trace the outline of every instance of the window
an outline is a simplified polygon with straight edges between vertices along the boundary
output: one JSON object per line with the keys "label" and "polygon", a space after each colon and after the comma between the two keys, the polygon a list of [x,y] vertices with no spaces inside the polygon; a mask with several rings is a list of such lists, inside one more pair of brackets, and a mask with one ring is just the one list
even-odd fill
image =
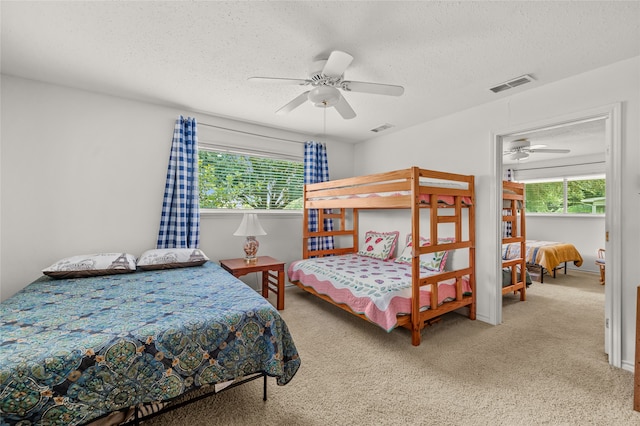
{"label": "window", "polygon": [[263,155],[239,153],[210,149],[199,147],[199,197],[201,209],[263,209],[267,210],[284,209],[302,209],[302,204],[304,173],[304,167],[303,162],[286,159],[274,158]]}
{"label": "window", "polygon": [[605,185],[606,181],[603,176],[589,177],[578,177],[540,181],[525,181],[526,203],[526,213],[575,214],[605,214]]}

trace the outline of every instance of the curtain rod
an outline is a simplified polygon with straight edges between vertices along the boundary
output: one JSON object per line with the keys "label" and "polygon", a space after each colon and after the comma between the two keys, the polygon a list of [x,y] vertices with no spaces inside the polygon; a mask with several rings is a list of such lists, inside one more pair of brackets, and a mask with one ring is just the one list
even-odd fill
{"label": "curtain rod", "polygon": [[519,168],[507,167],[507,169],[518,170],[538,170],[542,169],[563,168],[575,166],[590,165],[601,164],[605,164],[605,161],[596,161],[594,162],[589,162],[573,164],[566,165],[548,166],[537,167],[523,168]]}
{"label": "curtain rod", "polygon": [[238,133],[265,138],[273,139],[291,143],[304,144],[306,141],[301,141],[271,136],[255,133],[234,129],[224,127],[205,123],[201,122],[197,122],[198,125],[201,125],[220,129],[232,132]]}

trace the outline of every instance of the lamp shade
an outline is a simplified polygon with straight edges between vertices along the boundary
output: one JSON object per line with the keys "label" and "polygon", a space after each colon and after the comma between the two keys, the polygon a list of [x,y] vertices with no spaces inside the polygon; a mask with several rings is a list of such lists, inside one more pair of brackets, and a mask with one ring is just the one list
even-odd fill
{"label": "lamp shade", "polygon": [[233,235],[236,236],[250,236],[267,235],[267,234],[262,227],[258,219],[257,214],[251,213],[244,213],[242,221],[238,228]]}

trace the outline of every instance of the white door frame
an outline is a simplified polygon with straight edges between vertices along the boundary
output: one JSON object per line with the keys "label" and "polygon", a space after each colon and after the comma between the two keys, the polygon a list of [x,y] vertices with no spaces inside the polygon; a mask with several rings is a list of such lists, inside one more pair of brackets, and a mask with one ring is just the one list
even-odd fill
{"label": "white door frame", "polygon": [[[621,368],[622,344],[622,299],[621,264],[622,242],[621,224],[622,174],[621,166],[622,156],[621,104],[617,103],[537,122],[515,126],[493,133],[495,187],[495,212],[496,228],[499,232],[502,228],[502,217],[500,213],[502,209],[503,151],[503,141],[505,137],[529,132],[574,124],[583,121],[598,119],[605,119],[606,202],[605,229],[607,235],[605,248],[607,257],[605,296],[605,351],[608,355],[610,365]],[[501,261],[496,264],[496,273],[495,314],[496,324],[502,324]],[[501,259],[501,234],[497,231],[496,240],[497,259]]]}

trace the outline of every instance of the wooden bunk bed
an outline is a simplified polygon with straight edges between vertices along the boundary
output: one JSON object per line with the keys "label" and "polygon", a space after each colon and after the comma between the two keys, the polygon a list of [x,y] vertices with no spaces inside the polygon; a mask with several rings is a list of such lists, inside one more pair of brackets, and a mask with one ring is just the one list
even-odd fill
{"label": "wooden bunk bed", "polygon": [[[357,256],[359,245],[359,211],[375,209],[410,209],[411,241],[421,241],[422,232],[428,232],[430,240],[429,245],[412,244],[410,264],[403,265],[395,264],[399,267],[406,267],[404,274],[410,276],[404,289],[409,301],[406,305],[408,311],[394,316],[393,323],[387,331],[397,327],[403,327],[411,330],[412,344],[418,346],[421,340],[421,330],[444,314],[464,307],[468,308],[468,317],[473,320],[476,314],[475,269],[475,221],[474,176],[433,171],[412,167],[408,169],[306,185],[304,191],[303,260],[292,263],[288,269],[290,281],[304,290],[363,319],[375,323],[365,312],[333,297],[326,292],[316,289],[304,279],[304,274],[295,274],[297,264],[333,256]],[[422,256],[434,253],[461,249],[468,251],[468,263],[462,268],[425,274],[420,260]],[[337,237],[345,247],[329,249],[311,250],[308,243],[310,238],[322,238],[328,236]],[[308,232],[309,209],[318,209],[318,224],[323,224],[325,219],[332,219],[335,230]],[[440,224],[452,224],[454,230],[452,239],[445,243],[439,234]],[[448,295],[444,302],[439,292],[446,291]],[[358,262],[369,260],[364,256],[359,256]],[[421,217],[420,211],[429,210]],[[464,224],[467,232],[463,233]]]}
{"label": "wooden bunk bed", "polygon": [[503,181],[503,208],[502,212],[503,232],[502,243],[504,248],[506,244],[515,244],[520,246],[519,257],[507,258],[503,255],[502,265],[503,273],[502,294],[515,293],[520,293],[520,300],[525,302],[526,298],[527,279],[528,275],[524,255],[526,252],[526,229],[524,201],[524,184],[508,181]]}

